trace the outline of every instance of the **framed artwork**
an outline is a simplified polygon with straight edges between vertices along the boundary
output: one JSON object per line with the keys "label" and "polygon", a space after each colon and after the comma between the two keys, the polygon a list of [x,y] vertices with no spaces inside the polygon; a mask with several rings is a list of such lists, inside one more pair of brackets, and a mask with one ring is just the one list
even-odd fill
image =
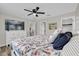
{"label": "framed artwork", "polygon": [[5,30],[9,31],[12,30],[24,30],[24,22],[23,21],[11,20],[5,20]]}
{"label": "framed artwork", "polygon": [[57,23],[49,23],[49,30],[53,30],[57,29]]}

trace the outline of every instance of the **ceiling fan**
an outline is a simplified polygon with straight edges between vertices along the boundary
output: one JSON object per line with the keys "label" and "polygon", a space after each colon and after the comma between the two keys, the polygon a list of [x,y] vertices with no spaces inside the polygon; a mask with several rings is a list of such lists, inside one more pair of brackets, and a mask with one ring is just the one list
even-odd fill
{"label": "ceiling fan", "polygon": [[36,7],[35,9],[30,10],[24,9],[25,11],[32,12],[26,16],[29,16],[33,14],[37,17],[38,17],[38,14],[45,14],[45,12],[38,12],[39,8],[40,7]]}

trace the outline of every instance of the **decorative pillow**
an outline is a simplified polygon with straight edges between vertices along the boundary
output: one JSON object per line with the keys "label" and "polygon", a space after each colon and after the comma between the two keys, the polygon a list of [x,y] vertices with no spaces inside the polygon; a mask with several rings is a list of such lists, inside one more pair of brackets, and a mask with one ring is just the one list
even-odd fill
{"label": "decorative pillow", "polygon": [[50,43],[54,41],[54,40],[57,36],[60,32],[61,34],[62,29],[61,28],[56,30],[55,31],[55,32],[49,36],[49,41]]}

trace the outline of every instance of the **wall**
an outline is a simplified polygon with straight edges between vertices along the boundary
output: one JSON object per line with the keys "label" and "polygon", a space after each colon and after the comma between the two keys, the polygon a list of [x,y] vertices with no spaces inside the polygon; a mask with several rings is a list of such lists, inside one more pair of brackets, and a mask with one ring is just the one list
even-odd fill
{"label": "wall", "polygon": [[53,17],[51,16],[52,17],[48,17],[44,19],[37,21],[38,23],[38,32],[36,33],[41,34],[41,29],[42,25],[41,24],[42,22],[46,22],[46,34],[50,34],[54,32],[55,31],[49,30],[48,26],[49,28],[49,25],[47,24],[57,22],[57,28],[63,27],[62,26],[62,18],[66,18],[70,17],[75,16],[75,10],[74,12],[70,12],[66,14],[61,15]]}
{"label": "wall", "polygon": [[75,13],[76,17],[76,31],[79,31],[79,3],[76,9],[76,13],[75,11],[76,15]]}
{"label": "wall", "polygon": [[[21,37],[21,38],[28,35],[26,33],[26,27],[27,29],[26,24],[27,26],[26,20],[15,17],[8,16],[0,15],[0,32],[1,30],[0,35],[0,45],[3,46],[6,44],[10,43],[11,41],[11,39],[17,38]],[[14,20],[23,21],[25,22],[25,30],[13,31],[5,31],[5,21],[6,19],[10,20]]]}
{"label": "wall", "polygon": [[5,45],[6,44],[5,35],[5,28],[4,24],[5,24],[3,16],[0,15],[0,47]]}
{"label": "wall", "polygon": [[76,12],[76,17],[78,17],[79,15],[79,5],[78,3],[76,10],[76,11],[75,14]]}

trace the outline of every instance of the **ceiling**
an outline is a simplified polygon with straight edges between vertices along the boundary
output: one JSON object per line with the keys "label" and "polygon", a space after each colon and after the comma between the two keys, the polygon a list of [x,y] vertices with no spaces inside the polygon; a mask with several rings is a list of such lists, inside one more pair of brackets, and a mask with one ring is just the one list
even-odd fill
{"label": "ceiling", "polygon": [[38,5],[40,7],[39,11],[44,11],[45,13],[45,15],[39,15],[38,19],[39,18],[44,18],[50,16],[56,16],[61,15],[67,13],[72,12],[76,10],[77,4],[75,3],[0,3],[0,14],[12,16],[14,16],[26,19],[27,18],[31,18],[31,20],[34,16],[33,15],[29,16],[26,15],[30,13],[26,11],[24,11],[24,7],[26,9],[32,10],[32,9],[37,7]]}

